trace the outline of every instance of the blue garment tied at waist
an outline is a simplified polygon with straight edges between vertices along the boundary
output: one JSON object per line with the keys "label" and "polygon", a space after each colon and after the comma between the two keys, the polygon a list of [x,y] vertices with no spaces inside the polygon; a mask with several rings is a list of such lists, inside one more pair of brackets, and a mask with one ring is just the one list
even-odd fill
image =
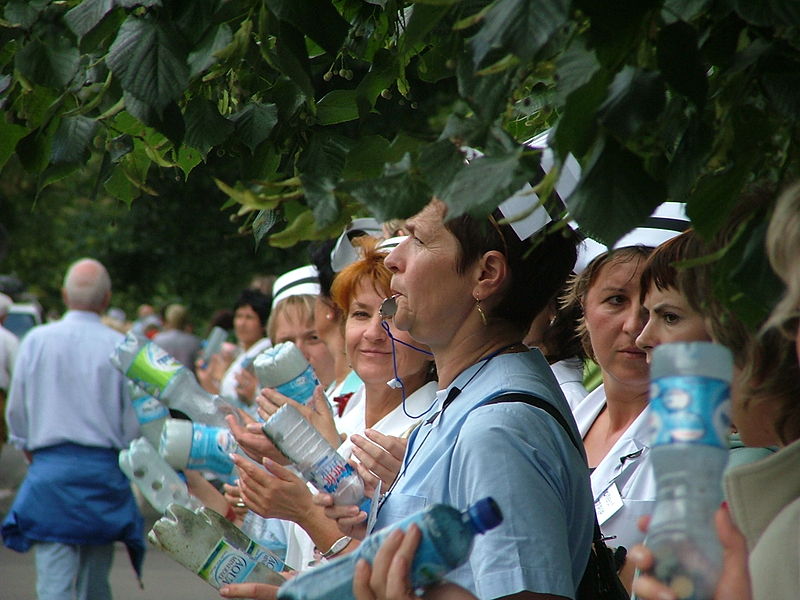
{"label": "blue garment tied at waist", "polygon": [[121,541],[126,544],[132,564],[139,578],[145,551],[143,518],[135,502],[128,480],[118,467],[118,451],[113,449],[88,447],[74,444],[63,444],[38,450],[33,453],[33,460],[1,529],[4,546],[19,552],[26,552],[35,542],[53,542],[77,545],[100,545]]}

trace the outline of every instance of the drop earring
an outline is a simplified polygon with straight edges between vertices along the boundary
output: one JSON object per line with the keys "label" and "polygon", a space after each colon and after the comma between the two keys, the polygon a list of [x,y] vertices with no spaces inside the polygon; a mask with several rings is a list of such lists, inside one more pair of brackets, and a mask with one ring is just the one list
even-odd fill
{"label": "drop earring", "polygon": [[484,326],[488,325],[486,314],[482,308],[480,299],[476,297],[475,299],[476,303],[476,307],[479,314],[482,322]]}

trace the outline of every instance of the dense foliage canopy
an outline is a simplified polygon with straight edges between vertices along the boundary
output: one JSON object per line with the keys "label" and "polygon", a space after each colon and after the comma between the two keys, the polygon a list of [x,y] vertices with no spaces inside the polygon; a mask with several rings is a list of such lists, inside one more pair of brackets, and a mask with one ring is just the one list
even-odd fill
{"label": "dense foliage canopy", "polygon": [[[706,237],[714,234],[739,203],[743,189],[757,182],[775,190],[798,176],[797,118],[800,113],[800,5],[790,0],[236,0],[8,0],[0,32],[0,168],[13,156],[37,179],[37,192],[91,168],[94,196],[111,196],[131,204],[159,194],[151,179],[156,170],[185,181],[200,164],[242,219],[239,225],[276,248],[336,234],[352,213],[368,211],[381,218],[412,215],[434,194],[448,202],[451,214],[487,212],[530,180],[541,198],[550,195],[561,162],[570,152],[582,164],[582,178],[567,202],[568,214],[591,236],[610,244],[642,221],[666,199],[686,201],[693,226]],[[724,259],[730,267],[720,287],[754,321],[764,312],[775,290],[766,274],[758,236],[763,234],[764,212],[756,212]],[[540,151],[523,143],[548,127],[557,166],[540,182]],[[464,145],[481,150],[481,157],[465,163]]]}

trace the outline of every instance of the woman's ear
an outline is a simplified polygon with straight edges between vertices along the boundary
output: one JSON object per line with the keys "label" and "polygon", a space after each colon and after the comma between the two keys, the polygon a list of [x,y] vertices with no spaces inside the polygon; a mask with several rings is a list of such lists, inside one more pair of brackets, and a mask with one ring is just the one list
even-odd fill
{"label": "woman's ear", "polygon": [[476,266],[477,272],[477,279],[473,293],[474,297],[481,300],[487,300],[493,296],[505,290],[510,284],[510,272],[507,260],[504,254],[495,250],[485,252],[478,261]]}

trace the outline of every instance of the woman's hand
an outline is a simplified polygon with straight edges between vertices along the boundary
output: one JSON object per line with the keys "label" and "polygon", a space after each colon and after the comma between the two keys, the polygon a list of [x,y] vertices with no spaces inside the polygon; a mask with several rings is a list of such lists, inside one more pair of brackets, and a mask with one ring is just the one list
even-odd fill
{"label": "woman's hand", "polygon": [[195,360],[195,374],[198,381],[203,388],[210,393],[214,394],[218,394],[220,390],[220,383],[219,368],[222,360],[217,353],[207,362],[202,359]]}
{"label": "woman's hand", "polygon": [[276,600],[279,587],[261,583],[240,583],[238,584],[228,584],[219,589],[220,596],[227,598],[243,598],[255,600]]}
{"label": "woman's hand", "polygon": [[236,391],[237,395],[241,401],[248,405],[254,404],[253,403],[257,393],[258,383],[257,377],[247,369],[240,369],[235,373],[234,377],[236,381]]}
{"label": "woman's hand", "polygon": [[[353,582],[353,592],[356,600],[417,600],[411,585],[410,573],[414,558],[421,539],[421,534],[417,525],[411,525],[405,533],[398,529],[390,533],[375,556],[372,566],[364,559],[359,560],[356,565]],[[475,600],[474,596],[466,590],[454,584],[446,583],[432,587],[426,591],[423,597],[429,600]]]}
{"label": "woman's hand", "polygon": [[285,468],[266,457],[263,462],[264,468],[240,456],[232,455],[239,473],[240,494],[247,508],[265,518],[275,518],[302,523],[314,509],[312,494],[304,481]]}
{"label": "woman's hand", "polygon": [[233,521],[237,526],[241,526],[248,511],[247,507],[241,497],[241,490],[239,485],[223,484],[223,496],[235,514],[237,518]]}
{"label": "woman's hand", "polygon": [[[721,576],[714,596],[715,600],[751,600],[752,596],[748,565],[748,553],[745,539],[732,520],[726,503],[715,514],[716,529],[723,549],[723,562]],[[678,600],[677,594],[669,587],[650,574],[641,574],[634,580],[633,590],[640,600]],[[639,570],[645,573],[653,569],[654,563],[654,556],[645,545],[636,545],[627,556]],[[645,532],[650,520],[646,518],[640,521],[640,528]]]}
{"label": "woman's hand", "polygon": [[[382,489],[386,490],[390,488],[400,471],[402,465],[408,439],[385,435],[372,429],[368,429],[364,431],[364,437],[357,435],[352,435],[350,439],[354,445],[352,454],[365,467],[382,481]],[[360,468],[359,472],[366,483],[367,479],[362,473]]]}
{"label": "woman's hand", "polygon": [[243,427],[234,415],[227,415],[225,419],[235,440],[248,456],[259,463],[266,457],[271,459],[281,464],[289,464],[289,460],[279,451],[261,429],[261,425],[243,411],[239,411],[239,416],[244,423]]}
{"label": "woman's hand", "polygon": [[333,498],[330,494],[320,493],[312,497],[315,505],[323,507],[325,516],[336,521],[337,526],[341,532],[345,535],[358,540],[363,540],[366,536],[366,521],[368,515],[357,506],[353,505],[334,505]]}
{"label": "woman's hand", "polygon": [[259,414],[264,420],[268,420],[283,404],[290,404],[295,407],[302,416],[313,425],[335,449],[341,444],[341,439],[335,425],[329,401],[325,395],[322,386],[318,385],[315,389],[311,399],[307,404],[301,404],[271,388],[263,388],[257,400],[259,408]]}

